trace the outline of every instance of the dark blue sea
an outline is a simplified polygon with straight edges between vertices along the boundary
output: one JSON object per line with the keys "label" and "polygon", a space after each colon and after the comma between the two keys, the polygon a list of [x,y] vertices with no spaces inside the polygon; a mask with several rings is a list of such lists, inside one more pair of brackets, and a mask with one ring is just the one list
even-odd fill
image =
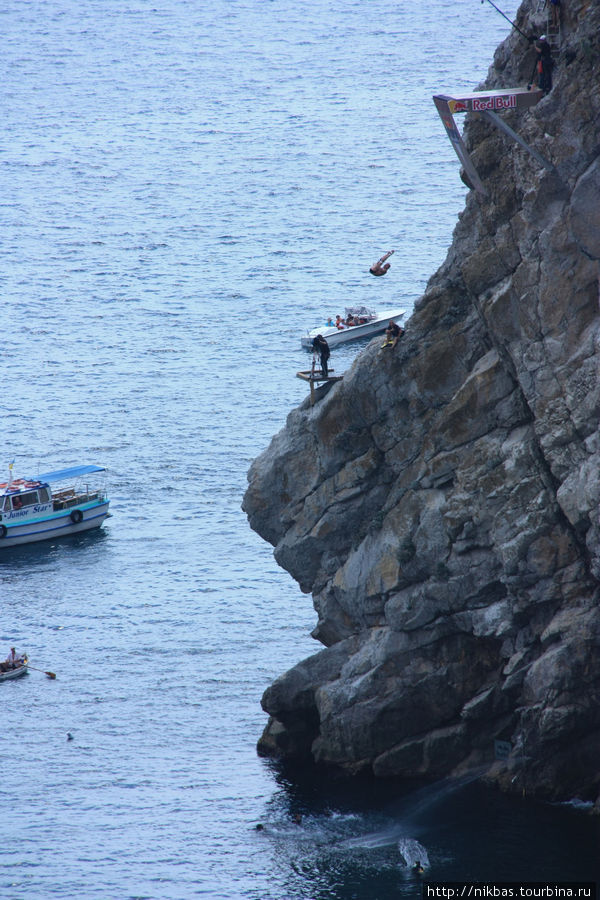
{"label": "dark blue sea", "polygon": [[[421,896],[421,884],[405,866],[399,849],[414,840],[428,853],[427,879],[590,880],[599,876],[599,823],[579,809],[498,796],[477,782],[400,788],[327,782],[309,772],[293,774],[257,757],[254,747],[265,723],[259,697],[274,678],[320,647],[309,637],[317,619],[310,602],[249,527],[240,507],[249,466],[307,392],[295,374],[310,363],[299,342],[303,332],[354,303],[410,309],[446,253],[464,196],[458,164],[430,98],[434,92],[455,87],[472,89],[485,78],[494,50],[511,26],[489,3],[384,0],[4,0],[0,13],[3,52],[1,238],[2,473],[24,476],[85,462],[108,465],[113,517],[95,534],[3,553],[0,559],[0,657],[14,644],[42,671],[0,686],[0,895],[11,900],[188,900],[339,900]],[[374,280],[367,268],[386,250],[396,249],[388,276]],[[342,372],[361,348],[333,352],[332,366]],[[517,0],[503,0],[502,11],[514,17]]]}

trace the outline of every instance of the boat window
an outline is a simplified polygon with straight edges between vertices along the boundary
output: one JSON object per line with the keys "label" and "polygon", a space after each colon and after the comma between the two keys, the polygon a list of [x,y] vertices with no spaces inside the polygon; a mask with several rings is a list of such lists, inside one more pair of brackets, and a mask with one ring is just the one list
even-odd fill
{"label": "boat window", "polygon": [[48,488],[45,487],[40,489],[39,494],[39,499],[41,503],[49,502],[50,498]]}
{"label": "boat window", "polygon": [[30,492],[14,495],[12,496],[12,506],[13,510],[17,510],[27,506],[29,506],[38,502],[38,495],[37,491],[32,491]]}

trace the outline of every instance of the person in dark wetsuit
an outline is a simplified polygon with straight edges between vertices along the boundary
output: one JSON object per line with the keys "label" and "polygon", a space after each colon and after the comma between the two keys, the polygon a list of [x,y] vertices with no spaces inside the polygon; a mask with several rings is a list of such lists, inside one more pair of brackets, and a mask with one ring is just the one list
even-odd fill
{"label": "person in dark wetsuit", "polygon": [[312,347],[313,345],[313,352],[319,353],[323,378],[328,378],[328,360],[330,356],[330,349],[326,339],[320,334],[313,339]]}
{"label": "person in dark wetsuit", "polygon": [[535,45],[536,52],[538,53],[537,67],[538,79],[538,87],[546,94],[552,89],[552,70],[554,65],[550,48],[545,35],[542,35]]}
{"label": "person in dark wetsuit", "polygon": [[378,261],[371,266],[369,270],[372,275],[378,276],[382,276],[386,274],[390,267],[390,263],[386,263],[386,260],[396,251],[392,250],[383,255]]}

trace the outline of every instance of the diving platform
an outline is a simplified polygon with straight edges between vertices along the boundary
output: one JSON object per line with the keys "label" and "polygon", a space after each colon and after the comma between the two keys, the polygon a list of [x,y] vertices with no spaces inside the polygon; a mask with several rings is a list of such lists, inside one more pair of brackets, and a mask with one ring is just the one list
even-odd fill
{"label": "diving platform", "polygon": [[555,172],[554,166],[514,131],[497,113],[504,111],[528,109],[542,100],[544,93],[538,89],[524,87],[509,89],[434,95],[433,100],[454,149],[464,169],[466,180],[476,191],[484,195],[488,193],[481,180],[470,157],[454,119],[455,114],[465,112],[477,112],[526,150],[544,167],[550,171]]}
{"label": "diving platform", "polygon": [[[328,376],[323,376],[322,370],[313,368],[311,371],[300,371],[296,373],[297,377],[310,383],[310,398],[311,406],[314,405],[315,399],[315,385],[319,385],[322,382],[335,382],[343,380],[343,375],[335,376],[328,374]],[[334,372],[332,368],[329,372]]]}

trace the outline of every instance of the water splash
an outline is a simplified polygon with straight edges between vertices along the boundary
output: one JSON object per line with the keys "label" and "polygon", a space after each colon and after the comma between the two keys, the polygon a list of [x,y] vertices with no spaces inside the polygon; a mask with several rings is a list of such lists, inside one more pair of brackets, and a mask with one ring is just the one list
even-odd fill
{"label": "water splash", "polygon": [[406,828],[402,825],[395,825],[384,829],[344,840],[339,845],[344,849],[358,849],[373,850],[396,844],[406,833]]}
{"label": "water splash", "polygon": [[340,841],[340,847],[347,850],[367,850],[372,851],[391,846],[397,846],[406,865],[411,867],[418,861],[425,866],[430,865],[427,850],[413,835],[422,833],[425,829],[423,822],[430,814],[432,808],[477,779],[485,772],[486,768],[478,768],[460,777],[443,779],[419,789],[402,798],[401,805],[394,810],[395,822],[386,827]]}
{"label": "water splash", "polygon": [[403,812],[403,818],[414,822],[430,811],[432,807],[442,802],[452,795],[480,778],[487,770],[486,765],[472,770],[464,775],[457,777],[443,779],[428,785],[406,798],[407,802],[406,808]]}
{"label": "water splash", "polygon": [[412,838],[401,838],[398,842],[398,850],[406,866],[412,868],[418,863],[424,867],[428,867],[430,864],[427,850],[420,842]]}

